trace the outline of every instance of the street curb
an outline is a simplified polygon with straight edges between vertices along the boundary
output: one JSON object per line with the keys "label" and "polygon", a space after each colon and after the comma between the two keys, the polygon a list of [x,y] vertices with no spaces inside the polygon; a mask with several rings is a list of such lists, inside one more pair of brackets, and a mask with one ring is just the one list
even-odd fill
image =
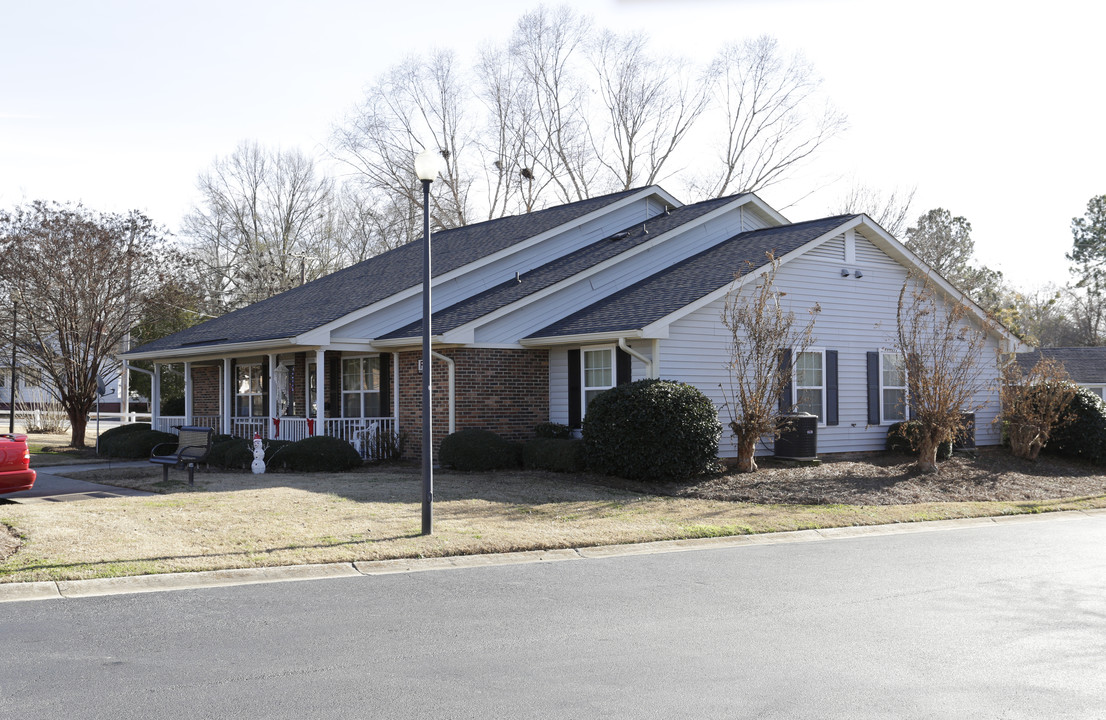
{"label": "street curb", "polygon": [[0,603],[39,600],[78,598],[294,581],[360,577],[456,569],[621,557],[702,550],[799,543],[995,526],[1003,524],[1051,520],[1068,521],[1086,517],[1106,517],[1106,508],[1096,509],[863,526],[855,526],[697,539],[681,539],[629,544],[426,558],[407,558],[339,563],[235,569],[82,580],[17,583],[0,583]]}

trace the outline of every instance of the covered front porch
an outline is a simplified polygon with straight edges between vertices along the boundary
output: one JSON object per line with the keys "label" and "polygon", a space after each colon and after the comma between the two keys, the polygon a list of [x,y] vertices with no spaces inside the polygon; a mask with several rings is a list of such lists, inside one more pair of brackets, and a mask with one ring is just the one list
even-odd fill
{"label": "covered front porch", "polygon": [[[398,354],[317,348],[306,352],[298,348],[282,352],[184,360],[178,364],[155,362],[153,371],[152,428],[172,433],[177,425],[209,426],[219,433],[249,439],[259,434],[262,438],[294,441],[317,435],[335,436],[348,442],[366,459],[385,459],[396,452],[400,430],[398,414],[399,401]],[[162,410],[163,375],[175,365],[177,373],[183,365],[184,387],[184,414],[165,414]]]}

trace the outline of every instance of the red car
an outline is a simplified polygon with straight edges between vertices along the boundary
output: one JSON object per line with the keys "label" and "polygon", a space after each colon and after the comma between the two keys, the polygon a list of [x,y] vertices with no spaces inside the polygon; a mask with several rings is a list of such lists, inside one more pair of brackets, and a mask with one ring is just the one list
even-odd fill
{"label": "red car", "polygon": [[36,478],[36,471],[29,469],[30,457],[27,442],[27,436],[23,434],[0,434],[0,494],[17,492],[32,489]]}

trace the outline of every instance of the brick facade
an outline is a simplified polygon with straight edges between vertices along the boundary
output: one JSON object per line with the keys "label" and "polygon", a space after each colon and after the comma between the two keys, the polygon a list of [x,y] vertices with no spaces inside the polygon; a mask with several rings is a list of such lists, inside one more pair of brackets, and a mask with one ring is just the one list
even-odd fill
{"label": "brick facade", "polygon": [[[549,420],[548,355],[547,350],[466,348],[455,348],[439,351],[455,361],[456,430],[475,428],[491,430],[510,440],[522,440],[532,437],[535,425]],[[399,425],[406,438],[404,456],[410,458],[421,458],[422,412],[422,385],[418,367],[420,351],[399,354]],[[436,454],[442,438],[448,433],[448,364],[436,359],[433,364],[433,431]]]}
{"label": "brick facade", "polygon": [[[510,440],[522,440],[532,437],[535,425],[549,420],[548,354],[547,350],[515,349],[452,348],[440,352],[455,361],[455,429],[477,428],[491,430]],[[421,458],[422,404],[422,383],[418,367],[421,351],[398,354],[399,406],[398,411],[399,427],[405,438],[405,458]],[[192,367],[193,387],[193,411],[196,416],[219,416],[220,367],[196,365]],[[434,443],[436,454],[449,426],[448,363],[436,359],[433,364]],[[325,356],[324,395],[327,416],[340,417],[340,352],[327,352]],[[295,408],[298,415],[310,405],[305,398],[307,354],[297,353],[295,357]],[[389,386],[393,372],[389,367]]]}
{"label": "brick facade", "polygon": [[191,366],[193,398],[193,416],[218,417],[220,413],[220,367],[213,365],[195,365]]}

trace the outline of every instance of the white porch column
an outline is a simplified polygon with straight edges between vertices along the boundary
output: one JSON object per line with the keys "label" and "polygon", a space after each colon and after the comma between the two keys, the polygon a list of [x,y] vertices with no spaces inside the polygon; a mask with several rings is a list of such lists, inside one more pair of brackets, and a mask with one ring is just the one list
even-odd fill
{"label": "white porch column", "polygon": [[193,424],[193,385],[191,367],[191,362],[185,361],[184,366],[185,386],[184,390],[185,396],[185,417],[184,424],[189,426]]}
{"label": "white porch column", "polygon": [[278,355],[273,353],[268,353],[268,359],[269,393],[268,412],[270,419],[267,423],[267,429],[270,434],[272,432],[271,423],[271,418],[278,418],[278,400],[279,390],[276,384],[276,371]]}
{"label": "white porch column", "polygon": [[[326,376],[325,359],[325,350],[319,349],[315,352],[316,372],[316,402],[315,435],[325,435],[324,418],[324,414],[325,380]],[[332,378],[331,382],[339,381],[341,380]]]}
{"label": "white porch column", "polygon": [[159,418],[160,420],[160,408],[161,378],[160,373],[161,365],[155,362],[153,365],[153,375],[151,387],[150,409],[151,415],[151,424],[153,429],[157,429]]}
{"label": "white porch column", "polygon": [[224,434],[232,434],[233,429],[232,420],[233,414],[235,410],[234,399],[234,383],[235,379],[232,375],[232,358],[223,358],[223,382],[221,385],[220,400],[223,429]]}

